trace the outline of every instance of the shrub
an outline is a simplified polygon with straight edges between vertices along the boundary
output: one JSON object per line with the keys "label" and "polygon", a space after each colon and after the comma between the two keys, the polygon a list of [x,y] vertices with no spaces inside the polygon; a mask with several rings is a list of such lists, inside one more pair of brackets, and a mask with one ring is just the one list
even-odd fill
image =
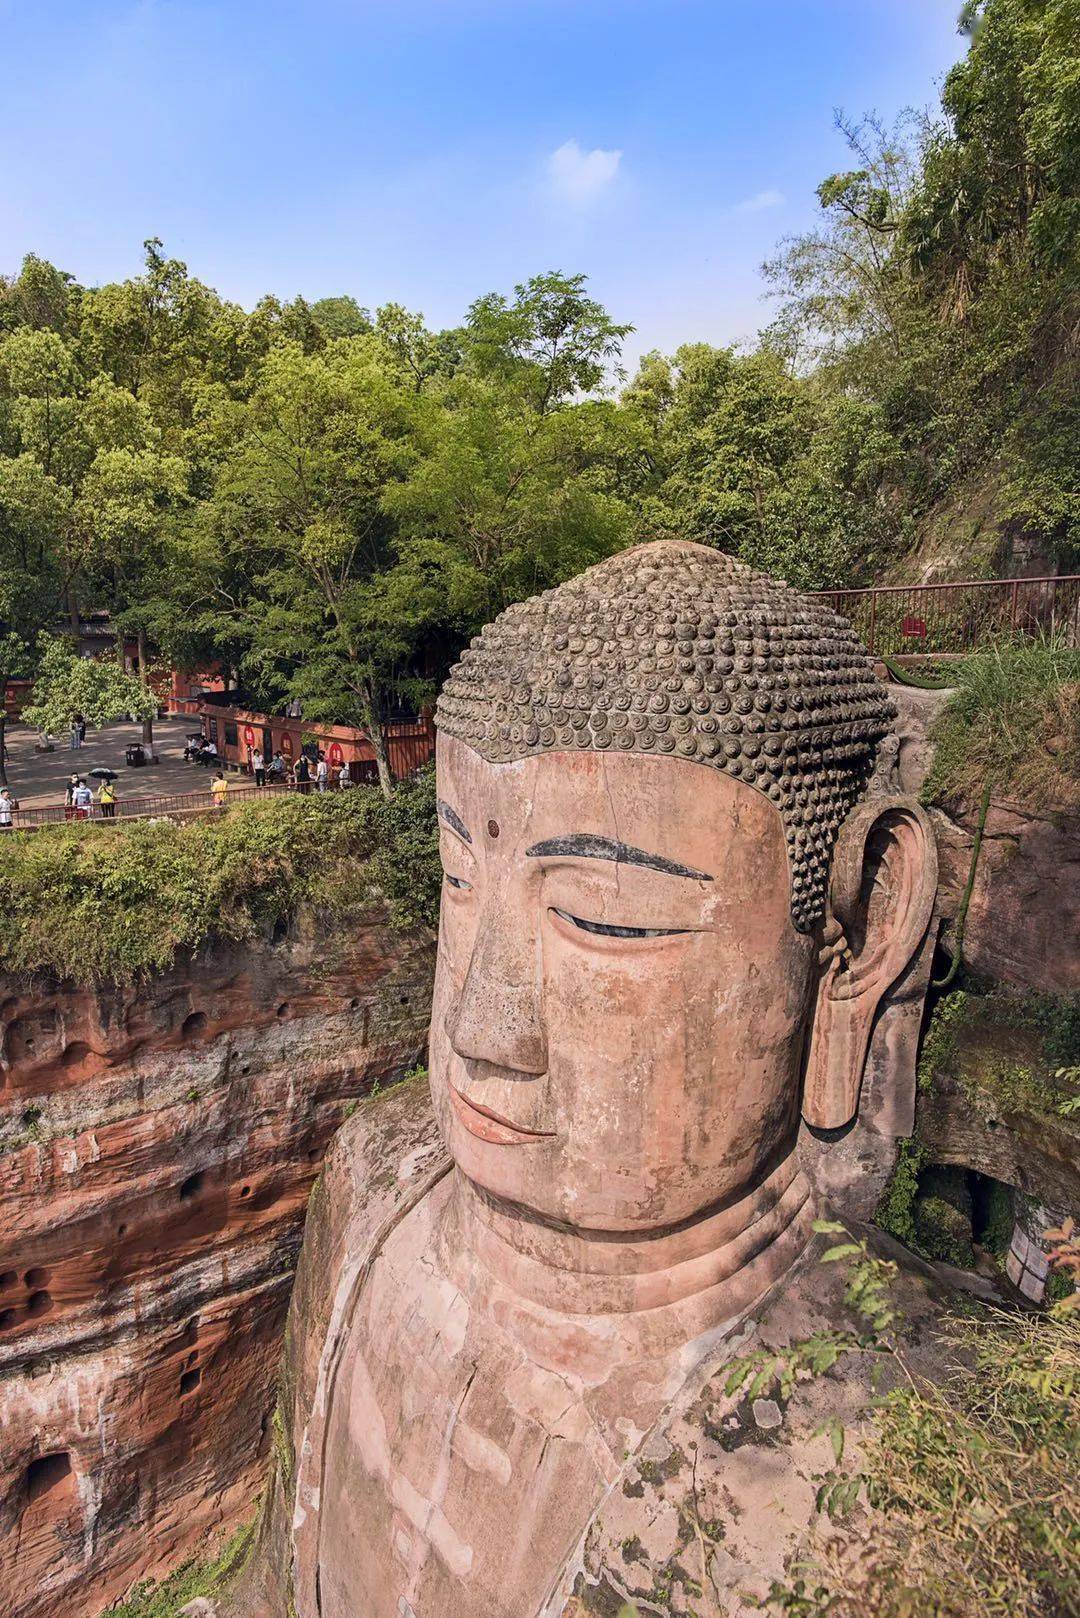
{"label": "shrub", "polygon": [[1080,806],[1080,650],[1067,647],[1061,639],[1049,638],[1006,645],[968,658],[958,668],[957,687],[934,727],[935,757],[923,789],[924,801],[975,801],[989,778],[998,797],[1012,797],[1035,808],[1053,805],[1064,808]]}
{"label": "shrub", "polygon": [[47,970],[79,982],[127,981],[168,968],[182,951],[189,953],[216,939],[243,941],[273,928],[306,902],[341,916],[383,899],[396,926],[434,925],[439,885],[432,771],[420,780],[402,784],[389,803],[375,787],[336,795],[289,796],[233,807],[221,815],[179,825],[167,820],[134,821],[103,836],[78,824],[7,836],[0,843],[0,883],[6,896],[0,923],[0,969],[22,973]]}

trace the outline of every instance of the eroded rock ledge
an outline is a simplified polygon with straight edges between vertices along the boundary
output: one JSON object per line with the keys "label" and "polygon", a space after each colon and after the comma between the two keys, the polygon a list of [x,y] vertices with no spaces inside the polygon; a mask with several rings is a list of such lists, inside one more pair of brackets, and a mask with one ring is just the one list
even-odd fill
{"label": "eroded rock ledge", "polygon": [[0,980],[0,1209],[0,1581],[7,1618],[90,1618],[132,1582],[170,1567],[208,1530],[247,1512],[265,1474],[281,1338],[308,1195],[328,1143],[352,1102],[416,1063],[426,1047],[433,951],[429,937],[392,929],[375,909],[357,926],[331,928],[309,915],[285,939],[214,950],[137,988],[88,991],[57,982]]}

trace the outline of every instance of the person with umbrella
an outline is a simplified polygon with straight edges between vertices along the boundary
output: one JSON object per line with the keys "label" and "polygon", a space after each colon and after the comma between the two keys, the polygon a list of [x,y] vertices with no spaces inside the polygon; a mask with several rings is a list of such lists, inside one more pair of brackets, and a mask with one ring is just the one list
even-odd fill
{"label": "person with umbrella", "polygon": [[101,780],[97,796],[103,818],[114,819],[116,814],[117,794],[111,778]]}

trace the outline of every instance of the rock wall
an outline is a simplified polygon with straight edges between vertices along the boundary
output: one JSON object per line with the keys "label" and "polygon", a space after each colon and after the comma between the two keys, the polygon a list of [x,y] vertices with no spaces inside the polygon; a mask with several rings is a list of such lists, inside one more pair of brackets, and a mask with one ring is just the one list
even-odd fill
{"label": "rock wall", "polygon": [[416,1063],[426,1048],[433,952],[430,938],[393,930],[374,912],[360,925],[329,929],[307,916],[287,938],[209,952],[137,988],[89,992],[59,983],[0,981],[0,1606],[7,1618],[91,1618],[132,1583],[172,1567],[203,1534],[248,1512],[265,1474],[284,1321],[309,1191],[328,1143],[355,1099]]}

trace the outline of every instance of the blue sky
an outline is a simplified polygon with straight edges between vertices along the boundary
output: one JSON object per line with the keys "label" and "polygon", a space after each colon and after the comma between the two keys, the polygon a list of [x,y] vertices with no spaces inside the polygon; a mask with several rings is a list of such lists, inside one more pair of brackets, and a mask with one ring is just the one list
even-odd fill
{"label": "blue sky", "polygon": [[779,237],[813,222],[815,184],[847,162],[833,109],[884,115],[935,101],[941,76],[964,49],[956,30],[957,0],[344,0],[0,0],[0,107],[0,269],[13,270],[28,249],[53,259],[88,284],[136,272],[142,238],[155,233],[204,280],[248,306],[264,291],[315,298],[348,290],[369,307],[394,298],[441,326],[458,321],[472,297],[547,269],[582,271],[615,316],[636,324],[630,355],[696,338],[725,343],[751,334],[768,316],[757,266]]}

